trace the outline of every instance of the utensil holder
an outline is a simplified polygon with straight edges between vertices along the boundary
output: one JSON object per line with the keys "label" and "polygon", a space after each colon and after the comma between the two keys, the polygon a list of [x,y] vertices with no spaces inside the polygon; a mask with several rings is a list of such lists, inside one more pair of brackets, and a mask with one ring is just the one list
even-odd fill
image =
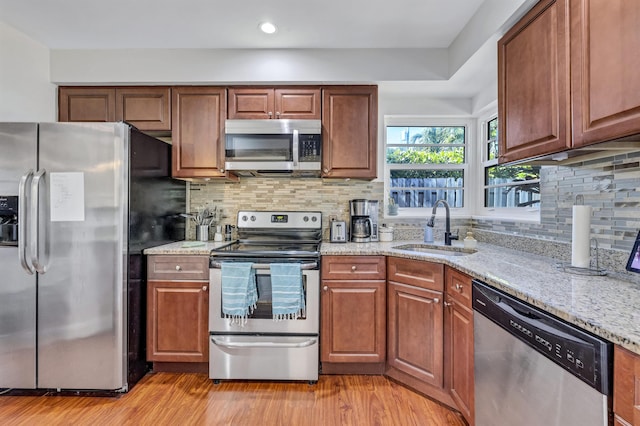
{"label": "utensil holder", "polygon": [[208,241],[209,239],[209,226],[207,225],[197,225],[196,228],[196,240],[201,241]]}

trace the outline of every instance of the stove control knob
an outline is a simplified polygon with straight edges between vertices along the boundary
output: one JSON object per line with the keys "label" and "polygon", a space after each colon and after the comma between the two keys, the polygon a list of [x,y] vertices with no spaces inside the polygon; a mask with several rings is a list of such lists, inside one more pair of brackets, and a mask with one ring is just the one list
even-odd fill
{"label": "stove control knob", "polygon": [[317,222],[318,218],[316,216],[312,216],[311,218],[312,222]]}
{"label": "stove control knob", "polygon": [[256,221],[256,216],[252,215],[250,218],[251,221],[254,222]]}
{"label": "stove control knob", "polygon": [[241,218],[242,221],[245,222],[248,220],[247,216],[245,215],[244,214]]}

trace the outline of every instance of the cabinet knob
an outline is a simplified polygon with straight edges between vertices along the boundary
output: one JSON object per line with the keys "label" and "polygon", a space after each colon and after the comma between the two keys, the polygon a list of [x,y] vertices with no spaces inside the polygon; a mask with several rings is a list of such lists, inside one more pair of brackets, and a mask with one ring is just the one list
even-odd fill
{"label": "cabinet knob", "polygon": [[206,292],[208,288],[207,286],[203,286],[202,289],[202,290]]}
{"label": "cabinet knob", "polygon": [[455,289],[460,292],[462,291],[463,286],[461,284],[457,283],[455,285]]}
{"label": "cabinet knob", "polygon": [[180,265],[176,265],[175,269],[177,270],[175,271],[180,271],[182,269]]}
{"label": "cabinet knob", "polygon": [[273,114],[270,110],[268,113],[269,118],[270,117],[274,116],[273,115]]}
{"label": "cabinet knob", "polygon": [[437,304],[439,303],[439,298],[434,298],[433,301],[436,305]]}
{"label": "cabinet knob", "polygon": [[357,268],[354,264],[351,268],[352,271],[356,271],[357,269]]}
{"label": "cabinet knob", "polygon": [[444,305],[445,307],[449,307],[452,306],[452,303],[445,301],[444,300]]}
{"label": "cabinet knob", "polygon": [[328,286],[324,286],[323,289],[323,291],[328,291]]}
{"label": "cabinet knob", "polygon": [[276,116],[279,118],[281,114],[280,112],[276,112]]}
{"label": "cabinet knob", "polygon": [[329,171],[327,168],[326,168],[324,168],[323,171],[325,174],[330,172]]}

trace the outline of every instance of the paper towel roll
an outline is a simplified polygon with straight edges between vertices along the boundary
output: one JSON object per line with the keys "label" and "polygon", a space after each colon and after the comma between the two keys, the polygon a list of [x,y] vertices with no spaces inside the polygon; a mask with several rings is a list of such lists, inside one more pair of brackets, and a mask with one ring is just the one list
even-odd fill
{"label": "paper towel roll", "polygon": [[590,238],[591,216],[591,206],[577,205],[573,207],[572,238],[572,256],[571,265],[574,267],[589,268],[590,264]]}

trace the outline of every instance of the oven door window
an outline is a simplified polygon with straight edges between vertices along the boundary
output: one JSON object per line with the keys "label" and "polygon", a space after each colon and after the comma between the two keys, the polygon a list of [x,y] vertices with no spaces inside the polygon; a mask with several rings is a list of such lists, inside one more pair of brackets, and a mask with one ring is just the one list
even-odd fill
{"label": "oven door window", "polygon": [[226,136],[225,153],[227,161],[293,161],[292,146],[293,135],[287,134],[265,134],[263,135],[249,134],[244,135],[232,134]]}
{"label": "oven door window", "polygon": [[[272,295],[271,276],[268,272],[266,273],[256,272],[256,282],[258,297],[256,308],[248,317],[248,319],[273,319],[272,304]],[[306,274],[302,274],[302,281],[305,304],[307,307],[307,278]],[[300,320],[306,319],[305,315],[299,315],[297,319]],[[224,314],[220,311],[221,318],[224,318]]]}

